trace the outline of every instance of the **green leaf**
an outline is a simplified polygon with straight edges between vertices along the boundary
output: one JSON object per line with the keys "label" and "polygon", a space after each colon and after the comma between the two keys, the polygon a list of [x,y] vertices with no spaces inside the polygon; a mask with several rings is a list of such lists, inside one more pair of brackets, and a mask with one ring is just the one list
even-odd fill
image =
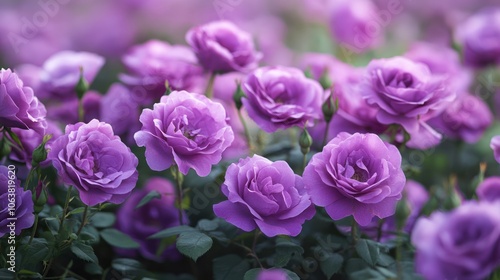
{"label": "green leaf", "polygon": [[214,277],[215,280],[224,280],[241,279],[244,277],[245,273],[250,267],[250,265],[248,261],[234,254],[224,256],[214,259],[213,263]]}
{"label": "green leaf", "polygon": [[138,261],[133,259],[123,258],[113,259],[111,266],[116,270],[120,272],[133,271],[138,271],[142,269],[143,268],[142,264]]}
{"label": "green leaf", "polygon": [[184,232],[180,234],[177,240],[176,245],[177,249],[183,254],[191,258],[195,261],[201,256],[207,252],[211,247],[213,243],[212,239],[208,236],[200,232],[192,231]]}
{"label": "green leaf", "polygon": [[107,228],[113,226],[116,220],[116,218],[115,214],[107,212],[96,212],[90,219],[90,223],[94,226],[98,228]]}
{"label": "green leaf", "polygon": [[108,243],[113,246],[119,248],[132,249],[139,248],[140,244],[127,235],[115,229],[105,229],[104,230],[100,232],[101,237]]}
{"label": "green leaf", "polygon": [[347,259],[345,263],[345,270],[347,274],[350,274],[364,269],[368,267],[367,263],[363,260],[359,258],[349,258],[351,259]]}
{"label": "green leaf", "polygon": [[380,251],[379,247],[377,243],[371,240],[364,239],[360,239],[356,244],[355,249],[359,256],[369,264],[373,266],[374,265],[376,264],[379,258]]}
{"label": "green leaf", "polygon": [[103,273],[103,269],[99,264],[93,263],[86,263],[85,266],[85,272],[86,272],[92,275],[102,275]]}
{"label": "green leaf", "polygon": [[341,254],[333,253],[328,255],[328,256],[325,260],[321,261],[320,262],[320,267],[322,271],[326,276],[329,279],[336,273],[340,270],[344,261],[344,259]]}
{"label": "green leaf", "polygon": [[367,267],[365,269],[351,273],[349,278],[352,279],[357,279],[376,280],[386,280],[387,278],[383,275],[381,274],[377,271],[371,268]]}
{"label": "green leaf", "polygon": [[276,253],[274,257],[274,266],[281,267],[286,266],[291,259],[295,256],[299,256],[303,254],[304,250],[299,244],[295,243],[293,239],[286,237],[277,237],[276,240]]}
{"label": "green leaf", "polygon": [[37,266],[42,262],[46,260],[50,257],[50,251],[46,240],[41,238],[34,238],[30,245],[26,244],[20,246],[18,253],[22,258],[21,266],[18,266],[24,269],[31,270],[37,270]]}
{"label": "green leaf", "polygon": [[200,230],[205,231],[213,231],[217,229],[219,225],[217,221],[205,219],[203,219],[199,221],[197,226]]}
{"label": "green leaf", "polygon": [[182,226],[179,226],[168,228],[150,236],[148,239],[161,239],[170,237],[176,235],[178,235],[184,232],[198,232],[198,230],[189,226],[184,225],[180,225]]}
{"label": "green leaf", "polygon": [[98,261],[97,256],[96,256],[92,247],[88,245],[78,242],[73,242],[70,248],[71,252],[76,255],[80,259],[85,261],[94,263],[98,263]]}
{"label": "green leaf", "polygon": [[67,214],[67,217],[71,215],[80,214],[78,213],[83,213],[85,209],[85,207],[79,207],[77,208],[76,208],[71,211]]}
{"label": "green leaf", "polygon": [[155,190],[151,191],[147,194],[147,195],[142,198],[140,202],[136,205],[135,209],[137,209],[145,205],[151,201],[151,200],[155,199],[159,199],[161,198],[161,194]]}

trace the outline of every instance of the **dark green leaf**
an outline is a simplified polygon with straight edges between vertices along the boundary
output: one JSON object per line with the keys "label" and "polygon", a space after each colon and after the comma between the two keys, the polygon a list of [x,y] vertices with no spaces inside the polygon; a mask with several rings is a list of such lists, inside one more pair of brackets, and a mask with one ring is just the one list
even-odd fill
{"label": "dark green leaf", "polygon": [[90,219],[90,223],[94,226],[98,228],[107,228],[113,226],[115,222],[116,218],[115,214],[107,212],[98,212],[93,215]]}
{"label": "dark green leaf", "polygon": [[187,231],[189,232],[184,232],[180,234],[177,240],[176,245],[177,249],[183,254],[191,258],[195,261],[201,256],[207,252],[211,247],[213,243],[212,239],[208,236],[200,232],[192,231]]}
{"label": "dark green leaf", "polygon": [[95,263],[89,263],[85,264],[85,272],[86,272],[92,275],[102,275],[103,273],[103,268],[99,265]]}
{"label": "dark green leaf", "polygon": [[350,279],[354,279],[373,280],[385,280],[387,279],[385,276],[381,274],[377,271],[371,268],[368,267],[364,269],[359,271],[354,272],[349,275],[350,277]]}
{"label": "dark green leaf", "polygon": [[345,263],[345,270],[347,274],[350,274],[364,269],[368,267],[366,262],[363,260],[359,258],[349,258],[351,259],[347,259]]}
{"label": "dark green leaf", "polygon": [[361,239],[357,241],[355,249],[359,256],[369,264],[373,266],[374,265],[376,264],[379,258],[380,250],[377,243],[371,240],[363,239]]}
{"label": "dark green leaf", "polygon": [[115,247],[128,249],[132,249],[139,248],[140,244],[127,235],[115,229],[105,229],[99,233],[101,236],[106,242]]}
{"label": "dark green leaf", "polygon": [[182,226],[179,226],[168,228],[157,233],[152,235],[153,236],[148,237],[148,239],[161,239],[170,237],[176,235],[178,235],[184,232],[197,232],[198,230],[189,226],[184,225],[180,225]]}
{"label": "dark green leaf", "polygon": [[320,267],[322,271],[326,276],[329,279],[336,273],[339,271],[342,266],[344,259],[341,254],[334,253],[330,253],[327,258],[322,261],[320,261]]}
{"label": "dark green leaf", "polygon": [[96,256],[92,247],[88,245],[78,242],[73,242],[70,249],[77,257],[85,261],[94,263],[98,263],[98,261],[97,256]]}
{"label": "dark green leaf", "polygon": [[159,199],[161,198],[161,194],[158,192],[154,190],[152,191],[150,191],[147,195],[142,198],[140,202],[136,205],[135,209],[137,209],[145,205],[151,201],[151,200],[155,199]]}
{"label": "dark green leaf", "polygon": [[239,279],[243,279],[245,272],[251,267],[247,260],[243,259],[237,255],[231,254],[225,256],[214,259],[213,264],[214,276],[215,280],[226,280]]}
{"label": "dark green leaf", "polygon": [[85,207],[78,207],[80,208],[76,208],[71,211],[66,215],[68,216],[73,215],[81,213],[83,213],[85,209]]}
{"label": "dark green leaf", "polygon": [[94,244],[99,243],[100,240],[99,233],[95,227],[91,226],[86,226],[82,231],[79,237],[81,241],[82,241],[87,244]]}
{"label": "dark green leaf", "polygon": [[26,244],[21,246],[18,253],[22,256],[22,262],[20,266],[25,269],[32,270],[36,270],[37,266],[42,262],[50,257],[50,251],[46,240],[41,238],[34,238],[30,245]]}

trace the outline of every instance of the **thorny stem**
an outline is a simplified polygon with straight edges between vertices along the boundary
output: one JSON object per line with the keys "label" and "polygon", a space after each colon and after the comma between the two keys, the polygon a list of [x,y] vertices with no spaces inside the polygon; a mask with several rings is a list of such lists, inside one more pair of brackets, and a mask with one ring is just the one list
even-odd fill
{"label": "thorny stem", "polygon": [[81,223],[79,228],[76,234],[78,236],[79,236],[82,230],[86,224],[87,223],[88,211],[88,205],[85,205],[84,212],[82,220],[82,223]]}

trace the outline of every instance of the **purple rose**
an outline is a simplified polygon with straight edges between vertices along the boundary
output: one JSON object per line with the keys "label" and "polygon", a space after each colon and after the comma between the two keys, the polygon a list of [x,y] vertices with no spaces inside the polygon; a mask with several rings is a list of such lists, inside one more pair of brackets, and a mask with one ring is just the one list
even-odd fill
{"label": "purple rose", "polygon": [[500,204],[470,202],[460,206],[451,212],[447,213],[438,212],[434,213],[428,218],[419,218],[412,233],[412,242],[416,249],[415,264],[417,272],[421,273],[426,279],[472,279],[476,280],[485,279],[494,269],[500,265]]}
{"label": "purple rose", "polygon": [[144,109],[140,117],[142,129],[134,134],[137,145],[146,147],[146,159],[150,168],[156,171],[163,171],[175,163],[185,176],[192,167],[199,176],[207,176],[211,170],[211,166],[219,162],[225,149],[230,146],[234,138],[233,131],[226,121],[226,112],[223,106],[201,95],[182,91],[173,91],[170,95],[161,97],[160,103],[156,103],[153,109]]}
{"label": "purple rose", "polygon": [[500,8],[496,7],[482,10],[471,17],[456,27],[456,41],[462,45],[465,63],[471,66],[478,67],[484,67],[493,64],[500,64]]}
{"label": "purple rose", "polygon": [[350,49],[358,53],[374,47],[379,44],[382,32],[379,30],[381,26],[377,20],[377,15],[378,9],[370,0],[357,0],[359,1],[346,0],[342,1],[336,1],[332,8],[329,25],[333,36],[341,45]]}
{"label": "purple rose", "polygon": [[135,46],[124,56],[122,60],[130,73],[120,75],[120,80],[129,86],[135,98],[142,103],[148,104],[151,100],[158,101],[166,91],[165,82],[168,81],[169,87],[173,90],[185,90],[189,91],[200,92],[204,83],[203,70],[199,65],[196,57],[192,50],[184,46],[172,46],[165,42],[155,40],[151,40],[143,44]]}
{"label": "purple rose", "polygon": [[40,87],[37,92],[37,94],[41,99],[62,100],[73,99],[77,97],[76,95],[75,88],[80,78],[81,72],[80,68],[83,68],[83,75],[85,79],[89,84],[93,82],[94,79],[104,63],[104,58],[92,53],[83,52],[63,51],[52,56],[43,64],[41,73],[40,74]]}
{"label": "purple rose", "polygon": [[114,135],[112,126],[94,119],[88,123],[80,123],[66,126],[65,134],[55,140],[51,147],[48,156],[63,182],[68,185],[72,185],[78,189],[82,202],[90,206],[105,202],[120,204],[129,196],[138,179],[138,173],[136,169],[138,164],[138,159],[125,144],[121,141],[119,137]]}
{"label": "purple rose", "polygon": [[17,127],[23,129],[32,129],[43,132],[47,125],[45,120],[46,110],[44,106],[34,94],[32,88],[23,86],[23,81],[14,73],[9,69],[0,69],[0,102],[2,109],[0,112],[0,126],[10,127]]}
{"label": "purple rose", "polygon": [[415,62],[422,63],[428,66],[432,74],[441,76],[448,81],[451,88],[457,92],[457,94],[461,94],[467,90],[472,81],[472,73],[461,65],[460,57],[454,50],[445,46],[423,42],[419,42],[412,45],[408,52],[404,56]]}
{"label": "purple rose", "polygon": [[267,270],[263,270],[258,274],[257,279],[258,280],[287,280],[289,279],[286,272],[280,269],[265,269]]}
{"label": "purple rose", "polygon": [[415,62],[403,57],[395,57],[388,59],[379,59],[371,61],[366,70],[362,88],[363,93],[368,103],[380,108],[376,117],[378,121],[384,124],[399,124],[412,136],[406,146],[413,148],[424,149],[437,145],[441,139],[441,135],[429,126],[426,121],[440,113],[455,97],[455,93],[447,88],[445,81],[442,77],[432,75],[428,67],[424,64]]}
{"label": "purple rose", "polygon": [[7,235],[12,235],[11,229],[7,226],[13,222],[8,218],[16,218],[15,222],[15,230],[14,228],[15,235],[20,235],[22,230],[29,228],[33,225],[34,221],[34,213],[33,215],[34,207],[31,190],[26,191],[20,186],[20,182],[16,178],[16,169],[0,165],[0,199],[1,203],[0,220],[0,237]]}
{"label": "purple rose", "polygon": [[490,147],[493,151],[494,153],[494,157],[497,162],[500,163],[500,135],[499,135],[492,137],[492,138],[490,142]]}
{"label": "purple rose", "polygon": [[367,226],[374,217],[385,218],[394,215],[397,201],[401,199],[406,179],[401,167],[402,158],[396,147],[383,141],[375,134],[356,134],[341,133],[324,147],[323,151],[314,155],[306,167],[303,176],[307,191],[311,197],[313,203],[324,208],[333,220],[338,220],[353,214],[355,220],[362,226]]}
{"label": "purple rose", "polygon": [[307,123],[308,126],[312,126],[315,120],[322,118],[321,107],[326,96],[320,84],[314,80],[307,78],[300,69],[279,66],[275,67],[263,67],[256,70],[248,76],[242,87],[247,96],[241,100],[249,115],[257,124],[263,130],[270,133],[280,129],[285,129],[296,126],[302,127]]}
{"label": "purple rose", "polygon": [[[116,228],[130,236],[141,245],[139,249],[135,250],[126,250],[122,249],[116,250],[122,255],[130,257],[136,257],[138,253],[145,258],[159,262],[167,260],[175,261],[179,259],[180,255],[173,245],[167,248],[160,256],[156,255],[157,251],[161,246],[161,240],[157,239],[148,239],[148,237],[164,229],[180,225],[178,211],[175,205],[175,190],[173,185],[168,180],[157,177],[153,177],[148,180],[143,189],[134,191],[117,212]],[[137,209],[136,207],[142,199],[151,191],[155,191],[161,194],[161,198],[152,200],[145,205]],[[184,225],[188,223],[186,215],[183,215],[184,219]]]}
{"label": "purple rose", "polygon": [[271,237],[282,234],[296,236],[301,232],[303,223],[313,217],[315,213],[315,209],[311,202],[309,195],[305,191],[302,178],[294,173],[287,163],[283,161],[273,162],[257,154],[250,158],[240,159],[238,163],[231,164],[227,170],[224,183],[221,187],[223,193],[229,199],[213,206],[215,214],[245,231],[251,231],[258,227],[266,236]]}
{"label": "purple rose", "polygon": [[131,98],[131,92],[123,85],[115,83],[110,88],[101,101],[100,120],[110,124],[113,128],[115,134],[122,136],[122,140],[126,138],[127,142],[133,143],[133,134],[140,129],[139,116],[139,109],[137,104]]}
{"label": "purple rose", "polygon": [[256,51],[252,37],[249,33],[245,32],[229,21],[216,21],[193,28],[186,33],[186,40],[193,49],[201,64],[205,69],[211,72],[217,72],[222,73],[235,71],[246,72],[253,70],[258,66],[258,61],[261,59],[262,55]]}
{"label": "purple rose", "polygon": [[486,201],[491,202],[500,201],[500,177],[496,176],[492,177],[490,177],[486,179],[477,187],[476,192],[477,195],[480,201]]}
{"label": "purple rose", "polygon": [[485,131],[491,124],[493,120],[493,116],[487,104],[480,98],[467,93],[465,93],[452,102],[440,115],[428,121],[430,125],[450,138],[461,139],[468,143],[474,143],[479,141]]}

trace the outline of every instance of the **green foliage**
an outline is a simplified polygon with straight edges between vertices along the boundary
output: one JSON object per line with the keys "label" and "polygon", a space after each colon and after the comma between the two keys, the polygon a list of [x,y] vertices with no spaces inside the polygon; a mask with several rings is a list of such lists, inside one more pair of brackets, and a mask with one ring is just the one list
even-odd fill
{"label": "green foliage", "polygon": [[183,254],[189,257],[195,261],[200,257],[206,253],[212,246],[213,242],[211,238],[205,234],[200,232],[194,231],[190,231],[186,232],[181,232],[176,242],[176,246],[179,251]]}

